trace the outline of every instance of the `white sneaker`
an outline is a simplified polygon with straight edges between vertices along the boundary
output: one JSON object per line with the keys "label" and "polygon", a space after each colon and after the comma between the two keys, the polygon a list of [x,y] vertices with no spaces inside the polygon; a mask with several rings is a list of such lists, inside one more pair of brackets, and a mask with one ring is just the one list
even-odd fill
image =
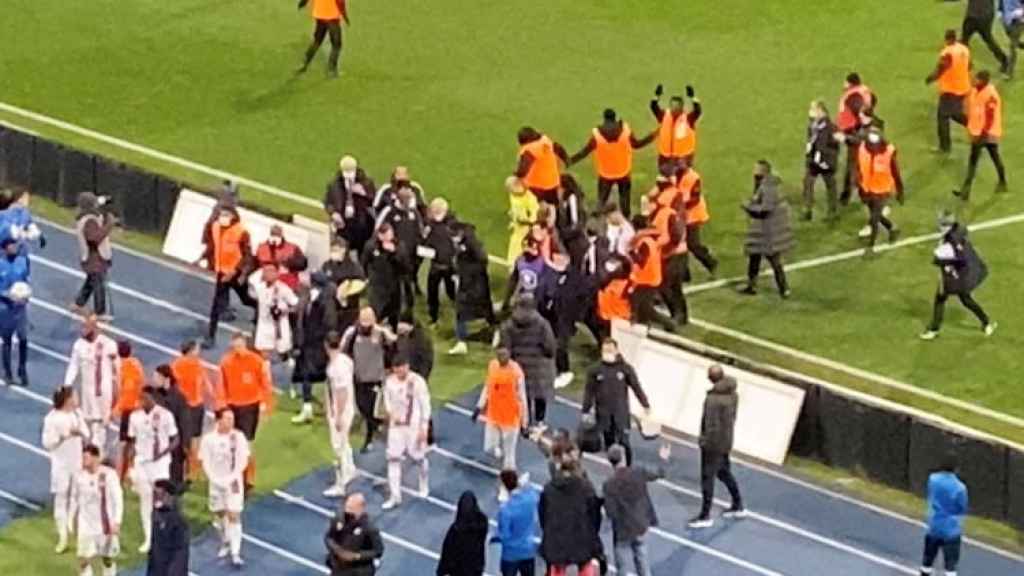
{"label": "white sneaker", "polygon": [[401,500],[398,500],[393,498],[389,498],[388,500],[384,502],[382,506],[382,510],[387,511],[391,510],[397,507],[401,504]]}
{"label": "white sneaker", "polygon": [[468,353],[468,348],[466,343],[462,341],[458,341],[453,347],[448,350],[448,355],[464,355]]}
{"label": "white sneaker", "polygon": [[304,403],[299,414],[293,417],[290,421],[294,424],[303,424],[310,423],[313,419],[313,406],[309,403]]}
{"label": "white sneaker", "polygon": [[242,558],[238,555],[233,555],[231,561],[232,565],[236,568],[240,568],[244,566],[244,562]]}
{"label": "white sneaker", "polygon": [[116,576],[117,572],[117,566],[114,562],[109,566],[104,566],[102,570],[103,576]]}
{"label": "white sneaker", "polygon": [[57,544],[54,549],[55,554],[59,555],[64,554],[67,550],[67,544],[66,540],[60,540]]}
{"label": "white sneaker", "polygon": [[991,336],[996,330],[998,326],[998,323],[990,321],[984,328],[984,333],[986,337]]}
{"label": "white sneaker", "polygon": [[217,557],[218,559],[222,559],[227,557],[230,553],[230,546],[226,543],[222,543],[218,550]]}
{"label": "white sneaker", "polygon": [[339,485],[335,485],[330,487],[323,492],[323,496],[329,498],[339,498],[345,496],[346,492],[344,486]]}
{"label": "white sneaker", "polygon": [[497,348],[500,342],[500,331],[495,329],[492,335],[491,346],[493,348]]}
{"label": "white sneaker", "polygon": [[868,238],[871,233],[871,226],[868,224],[859,230],[858,235],[859,238]]}
{"label": "white sneaker", "polygon": [[148,542],[144,542],[143,544],[139,546],[138,551],[139,554],[148,554],[150,550],[150,543]]}
{"label": "white sneaker", "polygon": [[723,512],[723,517],[731,519],[742,519],[747,517],[749,513],[746,509],[742,508],[734,509],[731,508]]}
{"label": "white sneaker", "polygon": [[419,483],[417,494],[420,498],[427,498],[429,494],[429,481],[425,479],[421,479]]}
{"label": "white sneaker", "polygon": [[918,337],[922,340],[929,341],[936,339],[938,336],[939,332],[934,330],[929,329],[921,333]]}
{"label": "white sneaker", "polygon": [[574,378],[574,373],[570,372],[565,372],[558,375],[554,381],[554,385],[555,389],[562,389],[570,385]]}
{"label": "white sneaker", "polygon": [[692,529],[702,529],[709,528],[713,526],[714,522],[710,517],[705,518],[697,517],[692,519],[688,522],[687,526]]}

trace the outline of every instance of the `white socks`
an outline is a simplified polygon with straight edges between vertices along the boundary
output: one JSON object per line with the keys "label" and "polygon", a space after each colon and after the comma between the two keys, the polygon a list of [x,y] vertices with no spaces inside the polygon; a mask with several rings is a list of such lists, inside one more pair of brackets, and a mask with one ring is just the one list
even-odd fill
{"label": "white socks", "polygon": [[137,486],[137,492],[139,496],[139,503],[141,520],[144,539],[144,547],[148,548],[151,542],[152,517],[153,507],[153,487],[147,483],[144,482]]}
{"label": "white socks", "polygon": [[103,572],[103,576],[116,576],[117,572],[117,566],[116,562],[111,562],[109,566],[104,564]]}
{"label": "white socks", "polygon": [[54,494],[54,519],[58,537],[57,549],[66,548],[69,529],[69,524],[67,515],[68,509],[68,498],[66,492],[59,492]]}
{"label": "white socks", "polygon": [[231,556],[234,558],[240,556],[242,537],[242,526],[241,522],[233,522],[227,521],[226,526],[227,539],[229,544]]}
{"label": "white socks", "polygon": [[90,564],[80,571],[80,576],[93,576],[93,569],[91,564]]}
{"label": "white socks", "polygon": [[393,461],[388,461],[387,467],[389,490],[389,500],[396,502],[402,502],[401,484],[402,474],[401,460],[395,460]]}

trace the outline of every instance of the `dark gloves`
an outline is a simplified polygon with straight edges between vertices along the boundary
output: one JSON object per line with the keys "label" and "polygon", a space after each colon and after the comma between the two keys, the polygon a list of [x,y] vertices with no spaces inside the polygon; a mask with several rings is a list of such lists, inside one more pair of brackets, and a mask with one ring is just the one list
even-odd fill
{"label": "dark gloves", "polygon": [[471,415],[471,419],[473,422],[477,422],[479,418],[481,412],[480,408],[475,408],[472,413]]}
{"label": "dark gloves", "polygon": [[695,98],[695,91],[692,85],[687,85],[685,88],[685,92],[687,97],[691,99]]}
{"label": "dark gloves", "polygon": [[39,245],[41,249],[45,249],[46,248],[47,242],[45,235],[40,235],[39,238]]}
{"label": "dark gloves", "polygon": [[659,83],[656,87],[654,93],[657,98],[660,98],[663,94],[664,90],[663,89],[663,85]]}
{"label": "dark gloves", "polygon": [[525,427],[521,427],[520,430],[520,434],[521,438],[526,439],[530,439],[530,434],[529,429]]}

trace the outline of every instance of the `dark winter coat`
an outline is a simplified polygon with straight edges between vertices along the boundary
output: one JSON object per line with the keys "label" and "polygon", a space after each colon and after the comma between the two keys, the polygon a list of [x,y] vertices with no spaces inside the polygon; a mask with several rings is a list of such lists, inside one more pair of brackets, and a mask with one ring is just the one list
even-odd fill
{"label": "dark winter coat", "polygon": [[396,356],[404,357],[409,361],[410,369],[417,374],[429,381],[434,362],[434,349],[431,337],[417,322],[410,333],[398,336],[394,349]]}
{"label": "dark winter coat", "polygon": [[610,430],[614,423],[620,429],[627,429],[631,428],[630,390],[644,408],[649,408],[650,404],[639,382],[634,368],[620,357],[613,363],[600,362],[588,372],[581,411],[586,414],[593,407],[596,412],[596,425],[600,431]]}
{"label": "dark winter coat", "polygon": [[324,200],[324,207],[328,215],[336,213],[342,215],[345,226],[336,233],[347,240],[350,248],[359,254],[372,236],[374,225],[374,215],[372,204],[376,190],[373,180],[371,180],[360,167],[356,172],[355,185],[351,191],[340,173],[327,185]]}
{"label": "dark winter coat", "polygon": [[821,172],[836,172],[838,163],[839,144],[835,139],[835,135],[839,128],[828,118],[810,121],[807,130],[806,159],[807,166]]}
{"label": "dark winter coat", "polygon": [[380,213],[377,220],[377,227],[384,223],[388,223],[394,231],[398,251],[405,260],[412,261],[416,256],[416,250],[423,238],[423,222],[419,211],[414,208],[404,208],[393,204]]}
{"label": "dark winter coat", "polygon": [[450,214],[440,221],[430,219],[426,220],[424,224],[422,245],[434,250],[434,256],[430,262],[430,269],[440,271],[451,271],[455,268],[456,247],[454,242],[452,228],[457,222]]}
{"label": "dark winter coat", "polygon": [[[331,571],[331,576],[373,576],[376,572],[375,562],[383,556],[384,546],[380,533],[366,515],[361,517],[347,520],[343,518],[336,518],[332,521],[324,539],[328,552],[327,557],[327,564]],[[362,558],[354,561],[343,561],[337,558],[333,551],[334,547],[361,554]]]}
{"label": "dark winter coat", "polygon": [[[336,292],[336,287],[346,280],[367,280],[364,271],[360,263],[349,253],[342,261],[338,262],[329,260],[323,264],[321,270],[327,277],[328,282],[334,286]],[[357,320],[362,294],[356,294],[346,298],[344,302],[338,302],[336,298],[338,319],[335,329],[341,334]]]}
{"label": "dark winter coat", "polygon": [[988,274],[987,266],[976,251],[967,236],[967,229],[958,223],[942,237],[942,244],[947,244],[951,248],[954,256],[950,259],[935,257],[933,261],[935,265],[939,267],[942,275],[942,291],[947,294],[968,294],[977,288],[986,278]]}
{"label": "dark winter coat", "polygon": [[481,576],[485,568],[485,559],[486,541],[489,527],[487,516],[482,513],[472,492],[466,491],[461,496],[458,503],[456,519],[446,534],[436,572],[436,576]]}
{"label": "dark winter coat", "polygon": [[579,565],[601,556],[602,550],[598,534],[601,520],[600,502],[590,481],[582,477],[559,472],[544,488],[539,505],[539,516],[542,532],[541,555],[548,565]]}
{"label": "dark winter coat", "polygon": [[294,334],[294,348],[299,354],[293,374],[293,382],[302,382],[306,376],[313,382],[326,380],[326,368],[328,360],[324,346],[327,334],[331,331],[343,332],[344,328],[339,327],[338,307],[335,295],[337,286],[329,282],[320,288],[317,297],[311,302],[311,288],[305,287],[299,291],[299,304],[295,310],[296,324]]}
{"label": "dark winter coat", "polygon": [[456,307],[457,317],[461,320],[467,321],[478,318],[490,318],[494,312],[489,278],[487,253],[476,236],[474,227],[463,224],[461,241],[454,245],[456,251],[455,264],[458,281],[458,288],[456,296]]}
{"label": "dark winter coat", "polygon": [[553,392],[553,385],[556,374],[556,368],[554,358],[557,344],[553,332],[548,322],[534,308],[517,305],[508,321],[503,325],[501,333],[501,342],[509,347],[512,357],[524,371],[529,398],[549,398]]}
{"label": "dark winter coat", "polygon": [[612,526],[614,543],[628,543],[644,535],[650,527],[658,526],[658,518],[646,484],[665,477],[664,469],[653,471],[640,466],[632,467],[621,466],[616,468],[611,477],[606,480],[603,486],[603,505]]}
{"label": "dark winter coat", "polygon": [[190,530],[188,524],[178,509],[176,505],[155,508],[152,517],[152,539],[147,568],[146,576],[189,576],[189,562]]}
{"label": "dark winter coat", "polygon": [[780,188],[781,182],[778,177],[770,174],[760,180],[751,199],[743,207],[750,217],[745,243],[745,254],[750,255],[773,255],[787,252],[795,246],[795,239],[790,223],[790,213],[789,206],[782,195]]}
{"label": "dark winter coat", "polygon": [[733,445],[735,422],[738,404],[737,385],[735,378],[728,376],[723,376],[708,393],[704,403],[699,444],[702,449],[711,452],[726,454],[732,450]]}
{"label": "dark winter coat", "polygon": [[400,282],[408,268],[407,264],[398,246],[393,253],[378,247],[375,241],[371,241],[366,247],[363,253],[362,264],[367,276],[369,304],[376,310],[384,309],[388,303],[400,290]]}
{"label": "dark winter coat", "polygon": [[563,273],[547,267],[542,275],[536,296],[539,305],[543,310],[543,314],[549,321],[557,337],[568,338],[575,334],[576,323],[583,320],[588,309],[595,305],[596,293],[596,285],[588,281],[581,271],[570,265]]}

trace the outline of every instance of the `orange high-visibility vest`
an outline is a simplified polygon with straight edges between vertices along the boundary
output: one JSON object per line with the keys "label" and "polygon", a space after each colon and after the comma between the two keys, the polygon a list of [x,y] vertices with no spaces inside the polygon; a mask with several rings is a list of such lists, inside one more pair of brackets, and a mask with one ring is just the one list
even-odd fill
{"label": "orange high-visibility vest", "polygon": [[121,366],[119,372],[119,381],[118,400],[113,410],[123,418],[128,417],[132,412],[140,407],[141,391],[145,384],[145,375],[143,366],[136,357],[121,358]]}
{"label": "orange high-visibility vest", "polygon": [[510,360],[504,367],[496,360],[491,360],[488,367],[486,384],[488,388],[487,395],[486,415],[488,422],[501,428],[518,428],[522,421],[522,411],[524,407],[520,405],[519,385],[524,380],[524,374],[518,363]]}
{"label": "orange high-visibility vest", "polygon": [[250,350],[229,351],[222,360],[220,365],[221,381],[218,393],[218,406],[248,406],[256,404],[265,404],[269,407],[273,399],[272,388],[269,372],[265,359],[259,354]]}
{"label": "orange high-visibility vest", "polygon": [[549,137],[542,135],[539,139],[521,146],[519,156],[529,153],[533,159],[531,166],[523,181],[526,187],[535,190],[552,190],[558,188],[560,181],[559,160],[555,152],[553,143]]}
{"label": "orange high-visibility vest", "polygon": [[174,360],[170,366],[183,396],[190,407],[197,407],[203,404],[203,394],[204,390],[202,386],[204,375],[204,370],[200,358],[188,356],[181,356]]}
{"label": "orange high-visibility vest", "polygon": [[651,219],[650,226],[656,230],[658,243],[662,250],[665,256],[686,253],[685,232],[684,230],[680,236],[678,243],[673,243],[671,239],[672,232],[671,227],[675,225],[680,225],[679,219],[683,217],[672,208],[663,206],[658,208]]}
{"label": "orange high-visibility vest", "polygon": [[667,207],[681,213],[688,198],[677,184],[673,184],[659,191],[654,200],[656,207]]}
{"label": "orange high-visibility vest", "polygon": [[850,108],[848,104],[852,96],[858,95],[862,98],[865,107],[870,107],[872,100],[872,93],[866,85],[861,84],[849,87],[843,94],[839,102],[838,111],[836,122],[838,128],[843,131],[849,131],[855,128],[858,122],[858,117]]}
{"label": "orange high-visibility vest", "polygon": [[696,127],[690,125],[688,116],[685,112],[678,117],[674,119],[670,111],[665,111],[662,118],[658,134],[657,141],[659,156],[674,158],[688,157],[694,153],[697,143]]}
{"label": "orange high-visibility vest", "polygon": [[892,170],[892,159],[896,150],[892,144],[888,144],[882,152],[873,155],[864,143],[860,145],[858,153],[858,159],[861,187],[866,194],[875,195],[889,195],[895,190],[895,180]]}
{"label": "orange high-visibility vest", "polygon": [[628,321],[631,319],[631,307],[628,295],[629,279],[617,279],[611,281],[602,289],[598,292],[598,317],[605,321],[610,322],[616,318]]}
{"label": "orange high-visibility vest", "polygon": [[938,79],[938,85],[940,92],[960,96],[968,94],[971,90],[970,75],[970,49],[965,45],[958,42],[943,48],[940,57],[950,56],[951,64]]}
{"label": "orange high-visibility vest", "polygon": [[313,0],[312,15],[313,19],[327,21],[338,20],[343,16],[338,4],[337,0]]}
{"label": "orange high-visibility vest", "polygon": [[631,140],[631,129],[627,123],[623,123],[621,133],[618,140],[610,143],[597,128],[593,129],[593,135],[596,145],[594,159],[596,170],[601,178],[609,180],[617,180],[628,176],[631,172],[632,166],[633,150]]}
{"label": "orange high-visibility vest", "polygon": [[660,245],[655,232],[645,231],[637,234],[632,241],[635,250],[642,246],[646,246],[649,253],[646,263],[642,266],[634,261],[631,273],[631,281],[638,286],[657,287],[662,284],[662,258]]}
{"label": "orange high-visibility vest", "polygon": [[[685,219],[687,225],[701,224],[708,221],[710,218],[703,192],[700,192],[698,202],[695,206],[685,208]],[[688,205],[693,196],[694,191],[701,181],[700,175],[690,167],[679,182],[679,187],[682,189]]]}
{"label": "orange high-visibility vest", "polygon": [[242,242],[247,233],[245,229],[240,222],[236,222],[224,228],[216,221],[212,224],[213,254],[213,263],[214,271],[220,274],[230,275],[235,273],[243,260]]}
{"label": "orange high-visibility vest", "polygon": [[976,88],[972,88],[968,101],[968,120],[967,127],[970,134],[975,137],[981,137],[985,132],[989,110],[991,110],[993,116],[992,123],[987,132],[988,136],[997,138],[1002,136],[1002,107],[1001,98],[994,85],[990,83],[980,91]]}

